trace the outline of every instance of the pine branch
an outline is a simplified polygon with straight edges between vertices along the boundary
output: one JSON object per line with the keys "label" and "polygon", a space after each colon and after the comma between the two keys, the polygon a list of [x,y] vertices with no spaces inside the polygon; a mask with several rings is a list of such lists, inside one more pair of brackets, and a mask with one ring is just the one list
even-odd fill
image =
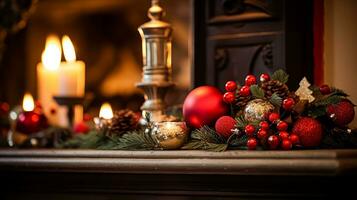
{"label": "pine branch", "polygon": [[289,76],[284,70],[280,69],[276,71],[272,74],[272,77],[271,75],[272,80],[276,80],[279,81],[284,84],[287,83]]}
{"label": "pine branch", "polygon": [[236,127],[242,129],[244,129],[247,124],[248,126],[249,122],[243,117],[245,116],[241,115],[235,118],[235,119],[237,122]]}
{"label": "pine branch", "polygon": [[79,135],[77,135],[73,138],[67,141],[60,145],[61,148],[77,148],[92,149],[97,148],[98,145],[105,140],[106,140],[106,136],[103,134],[101,134],[96,131],[92,131],[87,134]]}
{"label": "pine branch", "polygon": [[211,143],[200,140],[192,140],[181,148],[181,149],[188,150],[207,150],[211,151],[220,152],[225,151],[228,147],[228,145],[226,144],[219,144]]}
{"label": "pine branch", "polygon": [[342,99],[342,97],[340,96],[334,95],[330,95],[326,97],[318,100],[312,103],[317,107],[320,106],[327,106],[331,104],[335,104],[340,102]]}
{"label": "pine branch", "polygon": [[199,129],[194,130],[191,134],[191,138],[195,140],[201,140],[208,143],[213,143],[220,144],[225,143],[225,139],[217,134],[214,130],[207,126],[204,126]]}
{"label": "pine branch", "polygon": [[264,92],[264,90],[262,88],[255,84],[256,85],[251,85],[250,87],[250,91],[253,97],[260,99],[263,99],[265,95]]}
{"label": "pine branch", "polygon": [[278,95],[276,94],[278,93],[273,93],[269,100],[271,104],[272,103],[275,107],[280,107],[282,103],[282,98]]}
{"label": "pine branch", "polygon": [[332,87],[331,89],[332,93],[329,95],[335,95],[344,97],[348,97],[349,95],[342,90],[337,88]]}
{"label": "pine branch", "polygon": [[99,149],[128,150],[149,150],[156,149],[158,144],[154,141],[149,132],[145,132],[145,129],[129,132],[121,136],[115,136],[110,138],[110,142],[105,143],[97,147]]}

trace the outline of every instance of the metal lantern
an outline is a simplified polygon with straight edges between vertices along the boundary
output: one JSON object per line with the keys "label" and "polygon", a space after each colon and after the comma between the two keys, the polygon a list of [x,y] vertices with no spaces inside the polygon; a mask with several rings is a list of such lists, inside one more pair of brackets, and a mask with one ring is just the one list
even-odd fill
{"label": "metal lantern", "polygon": [[141,82],[137,84],[137,87],[143,89],[145,93],[145,101],[141,108],[143,112],[143,116],[148,111],[151,115],[153,121],[160,121],[160,119],[164,113],[166,106],[164,98],[168,89],[174,85],[171,79],[171,39],[172,29],[171,25],[161,20],[164,13],[163,9],[160,6],[158,0],[152,0],[152,4],[148,12],[148,16],[152,20],[142,25],[138,29],[142,39],[143,69],[143,77]]}

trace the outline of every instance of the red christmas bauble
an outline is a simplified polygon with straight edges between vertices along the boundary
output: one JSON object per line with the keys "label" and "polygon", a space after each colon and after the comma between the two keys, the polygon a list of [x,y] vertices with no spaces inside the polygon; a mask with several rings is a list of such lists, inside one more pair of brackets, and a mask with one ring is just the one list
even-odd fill
{"label": "red christmas bauble", "polygon": [[242,86],[239,91],[239,95],[244,96],[245,97],[250,95],[250,87],[245,85],[246,86]]}
{"label": "red christmas bauble", "polygon": [[234,103],[235,99],[235,96],[233,92],[226,92],[223,96],[223,101],[227,103],[227,104],[231,104]]}
{"label": "red christmas bauble", "polygon": [[214,123],[218,118],[226,114],[228,110],[227,105],[223,101],[222,94],[217,88],[210,86],[201,86],[191,91],[186,97],[183,106],[183,114],[184,118],[188,125],[195,128],[199,128],[205,125],[209,125]]}
{"label": "red christmas bauble", "polygon": [[16,130],[22,133],[29,134],[35,133],[40,131],[48,127],[47,119],[42,113],[38,113],[33,111],[29,111],[27,112],[23,112],[19,114],[16,124]]}
{"label": "red christmas bauble", "polygon": [[88,125],[84,122],[80,122],[76,124],[75,124],[73,129],[75,133],[81,133],[83,134],[88,133],[90,129]]}
{"label": "red christmas bauble", "polygon": [[231,92],[235,91],[237,89],[237,85],[235,81],[228,81],[225,85],[225,87],[226,91]]}
{"label": "red christmas bauble", "polygon": [[232,129],[234,129],[236,124],[236,120],[229,116],[222,116],[216,121],[215,125],[215,129],[218,135],[223,136],[225,138],[227,138],[232,135]]}
{"label": "red christmas bauble", "polygon": [[298,135],[301,144],[306,147],[315,147],[319,145],[321,143],[323,131],[322,126],[320,122],[313,118],[307,117],[302,117],[295,122],[293,127],[292,132]]}
{"label": "red christmas bauble", "polygon": [[250,150],[255,150],[257,146],[257,140],[254,138],[249,138],[247,142],[247,148]]}
{"label": "red christmas bauble", "polygon": [[253,75],[247,75],[245,79],[245,84],[246,86],[250,86],[256,84],[256,77]]}
{"label": "red christmas bauble", "polygon": [[353,121],[355,114],[354,107],[352,103],[350,101],[346,100],[342,100],[342,101],[336,104],[330,105],[327,107],[327,111],[328,115],[332,118],[335,124],[339,126],[344,126],[348,124]]}

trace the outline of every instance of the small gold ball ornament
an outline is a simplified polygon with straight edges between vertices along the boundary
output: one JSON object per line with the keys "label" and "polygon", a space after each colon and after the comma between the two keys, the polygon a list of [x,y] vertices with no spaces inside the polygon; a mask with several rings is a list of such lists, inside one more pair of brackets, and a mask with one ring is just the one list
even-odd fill
{"label": "small gold ball ornament", "polygon": [[188,137],[189,132],[185,122],[157,122],[159,123],[155,123],[151,133],[153,138],[155,139],[159,146],[160,147],[164,149],[177,149],[181,147],[186,141]]}
{"label": "small gold ball ornament", "polygon": [[244,110],[244,118],[249,122],[258,122],[262,121],[267,120],[269,113],[273,112],[275,108],[272,104],[265,100],[261,99],[254,99],[247,104]]}

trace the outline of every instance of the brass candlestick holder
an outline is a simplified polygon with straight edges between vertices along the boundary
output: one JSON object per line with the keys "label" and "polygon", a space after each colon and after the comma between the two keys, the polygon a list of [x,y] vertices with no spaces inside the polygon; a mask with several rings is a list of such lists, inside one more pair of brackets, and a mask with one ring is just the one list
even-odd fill
{"label": "brass candlestick holder", "polygon": [[67,113],[68,120],[70,128],[71,126],[72,128],[74,124],[75,106],[78,105],[83,105],[84,99],[84,97],[60,96],[54,96],[53,98],[56,102],[57,104],[62,106],[66,106],[68,110]]}
{"label": "brass candlestick holder", "polygon": [[145,93],[145,101],[141,108],[144,117],[146,112],[150,113],[153,121],[160,121],[165,110],[166,106],[164,99],[167,92],[170,87],[175,86],[171,79],[171,39],[172,29],[171,25],[161,20],[164,14],[163,10],[160,6],[158,0],[152,0],[152,4],[148,12],[148,16],[152,20],[140,26],[138,30],[141,36],[142,40],[143,68],[143,77],[141,82],[136,85],[139,88],[143,89]]}

